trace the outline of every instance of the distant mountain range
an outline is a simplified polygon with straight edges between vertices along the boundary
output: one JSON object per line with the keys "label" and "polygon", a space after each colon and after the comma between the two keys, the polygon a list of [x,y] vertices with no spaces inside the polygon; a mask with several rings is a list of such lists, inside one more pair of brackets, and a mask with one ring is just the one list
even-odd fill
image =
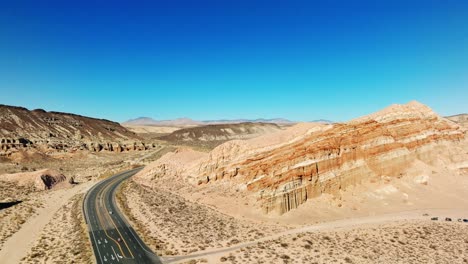
{"label": "distant mountain range", "polygon": [[197,121],[187,118],[181,118],[170,120],[156,120],[152,118],[148,117],[138,117],[140,118],[131,119],[122,123],[122,125],[144,125],[165,126],[196,126],[204,124],[203,122]]}
{"label": "distant mountain range", "polygon": [[[225,119],[219,120],[211,120],[199,121],[193,120],[189,118],[181,118],[170,120],[156,120],[152,118],[148,117],[138,117],[140,118],[131,119],[122,123],[122,125],[140,125],[163,126],[178,126],[182,127],[189,126],[195,126],[217,124],[233,124],[249,122],[256,123],[271,123],[283,125],[292,124],[298,123],[297,122],[282,118],[264,119],[265,118],[255,119],[239,119],[229,120]],[[309,122],[332,123],[334,122],[327,120],[322,119],[318,120],[311,121]]]}

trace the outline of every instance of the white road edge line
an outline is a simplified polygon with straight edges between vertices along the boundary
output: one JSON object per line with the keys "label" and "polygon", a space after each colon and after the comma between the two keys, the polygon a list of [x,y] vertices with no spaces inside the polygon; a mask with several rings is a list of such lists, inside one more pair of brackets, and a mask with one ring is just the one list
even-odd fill
{"label": "white road edge line", "polygon": [[[127,172],[123,172],[103,180],[97,183],[89,189],[87,193],[85,195],[85,199],[84,204],[85,202],[84,208],[86,217],[88,224],[88,229],[91,233],[94,241],[96,245],[96,249],[97,249],[100,261],[103,262],[103,259],[101,253],[99,249],[99,246],[96,241],[96,238],[92,229],[92,226],[89,215],[87,212],[88,210],[87,202],[89,199],[89,194],[95,189],[99,186],[110,181],[110,179],[114,178],[114,176],[121,176],[129,172],[128,170]],[[138,169],[133,169],[135,170],[131,170],[131,172],[132,172]],[[105,261],[107,261],[104,256]]]}
{"label": "white road edge line", "polygon": [[[115,195],[111,195],[112,201],[112,203],[116,205],[115,208],[115,209],[119,211],[119,215],[124,216],[121,218],[125,224],[125,227],[129,230],[131,235],[133,236],[135,240],[145,252],[149,253],[149,254],[154,256],[155,255],[153,252],[149,251],[140,243],[139,239],[137,239],[138,235],[136,235],[134,231],[131,228],[131,227],[127,221],[124,214],[120,212],[120,211],[115,201]],[[133,176],[133,175],[129,177],[129,178]]]}
{"label": "white road edge line", "polygon": [[120,262],[119,258],[114,249],[112,245],[111,247],[114,253],[114,255],[115,255],[117,260],[119,261],[117,262]]}
{"label": "white road edge line", "polygon": [[[92,226],[91,221],[90,221],[88,212],[86,212],[85,213],[86,215],[87,220],[88,218],[88,225],[89,223],[88,229],[91,233],[95,242],[99,257],[101,261],[102,263],[103,261],[100,250],[99,251],[99,246],[97,243],[96,238],[92,229]],[[100,185],[98,184],[97,184],[91,188],[86,195],[85,202],[85,212],[86,211],[87,207],[87,202],[89,198],[89,193],[94,190],[97,185]]]}

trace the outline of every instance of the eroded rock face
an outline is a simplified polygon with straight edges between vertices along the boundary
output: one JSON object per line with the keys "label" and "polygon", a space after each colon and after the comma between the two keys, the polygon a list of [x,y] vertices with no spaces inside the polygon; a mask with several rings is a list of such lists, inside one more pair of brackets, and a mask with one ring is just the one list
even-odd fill
{"label": "eroded rock face", "polygon": [[2,139],[2,143],[0,143],[0,155],[8,155],[18,150],[33,149],[45,149],[46,151],[59,152],[83,150],[87,150],[93,152],[99,152],[103,151],[110,152],[114,152],[141,151],[155,148],[155,144],[146,144],[142,142],[119,143],[113,142],[92,142],[70,141],[62,141],[58,140],[48,141],[35,141],[34,143],[28,140],[28,143],[21,142],[19,139]]}
{"label": "eroded rock face", "polygon": [[68,184],[67,177],[60,173],[54,170],[46,169],[32,172],[9,174],[0,175],[0,181],[14,182],[20,186],[30,186],[36,191],[47,190],[52,189],[56,186],[61,183]]}
{"label": "eroded rock face", "polygon": [[93,141],[102,141],[105,139],[113,141],[120,140],[139,139],[134,133],[129,131],[117,123],[108,120],[92,118],[73,114],[56,112],[49,112],[39,109],[31,111],[25,108],[12,106],[0,105],[0,124],[2,125],[0,131],[0,138],[11,138],[22,137],[30,139],[51,139],[55,138],[60,139],[81,139]]}
{"label": "eroded rock face", "polygon": [[[226,181],[233,185],[242,186],[244,190],[258,196],[265,213],[276,212],[281,214],[297,207],[307,200],[325,193],[335,194],[340,190],[369,178],[382,176],[401,177],[413,161],[418,160],[431,164],[438,161],[443,157],[446,162],[459,162],[467,159],[467,142],[465,138],[465,130],[455,123],[440,117],[429,108],[416,102],[403,105],[395,105],[374,114],[353,120],[344,124],[324,125],[311,130],[293,141],[252,152],[245,148],[242,143],[229,142],[220,146],[195,164],[179,170],[178,174],[185,174],[185,178],[194,178],[192,184],[217,184],[221,181]],[[166,176],[171,169],[166,167]],[[454,151],[454,147],[463,149]]]}
{"label": "eroded rock face", "polygon": [[24,149],[39,149],[49,151],[61,151],[88,150],[97,152],[103,151],[117,152],[146,150],[153,145],[145,145],[137,135],[123,127],[119,124],[108,120],[86,117],[73,114],[54,112],[47,112],[43,110],[37,110],[29,111],[28,109],[19,107],[0,105],[0,155],[7,155],[12,152]]}
{"label": "eroded rock face", "polygon": [[373,115],[355,120],[345,124],[336,124],[322,131],[310,134],[296,143],[254,155],[244,161],[230,165],[217,167],[212,165],[203,167],[199,171],[201,180],[206,177],[216,180],[225,177],[242,177],[249,191],[258,192],[265,212],[275,211],[283,213],[295,208],[306,200],[324,193],[335,193],[341,189],[373,176],[400,176],[406,167],[417,158],[428,163],[437,158],[431,153],[434,148],[443,148],[442,142],[461,142],[464,138],[464,134],[457,125],[439,117],[426,107],[414,103],[406,106],[395,106]]}

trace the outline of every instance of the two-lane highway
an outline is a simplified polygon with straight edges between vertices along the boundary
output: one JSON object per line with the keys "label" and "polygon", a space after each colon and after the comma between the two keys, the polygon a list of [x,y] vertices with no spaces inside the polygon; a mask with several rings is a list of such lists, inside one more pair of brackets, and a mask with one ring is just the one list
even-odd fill
{"label": "two-lane highway", "polygon": [[84,200],[84,206],[85,220],[88,226],[88,230],[96,260],[98,264],[105,263],[161,263],[158,257],[146,246],[126,220],[116,205],[115,200],[115,194],[116,190],[121,183],[138,172],[141,168],[133,169],[113,176],[98,183],[89,190]]}

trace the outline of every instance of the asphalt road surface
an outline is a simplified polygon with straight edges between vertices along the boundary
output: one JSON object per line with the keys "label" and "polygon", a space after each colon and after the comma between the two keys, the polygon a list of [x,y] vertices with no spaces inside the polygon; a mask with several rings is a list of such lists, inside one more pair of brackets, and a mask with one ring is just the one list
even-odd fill
{"label": "asphalt road surface", "polygon": [[86,195],[83,208],[94,253],[98,264],[103,263],[117,263],[121,264],[132,263],[161,263],[160,259],[149,249],[139,237],[116,206],[115,197],[115,191],[122,182],[137,173],[141,168],[133,169],[113,176],[98,183],[91,188]]}

